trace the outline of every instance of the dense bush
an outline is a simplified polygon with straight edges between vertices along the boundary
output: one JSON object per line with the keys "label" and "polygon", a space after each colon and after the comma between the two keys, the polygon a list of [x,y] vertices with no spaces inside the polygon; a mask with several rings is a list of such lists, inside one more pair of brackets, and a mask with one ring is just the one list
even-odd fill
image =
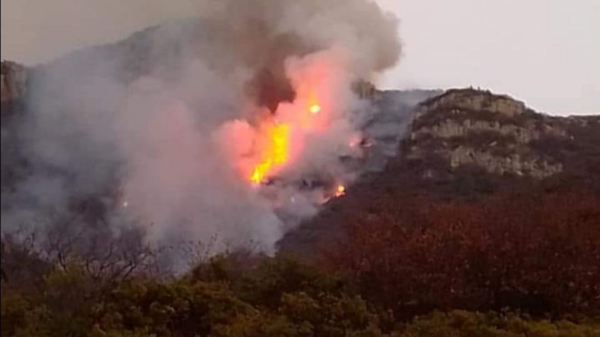
{"label": "dense bush", "polygon": [[44,277],[43,292],[36,295],[19,292],[18,288],[4,283],[2,291],[2,336],[35,336],[145,337],[151,336],[170,337],[204,336],[227,337],[343,336],[386,337],[426,337],[468,336],[515,337],[520,336],[543,337],[594,337],[600,335],[600,320],[567,320],[551,321],[508,313],[492,313],[484,314],[464,311],[436,312],[417,317],[405,323],[396,322],[391,313],[363,300],[359,295],[353,292],[337,277],[287,259],[255,258],[256,268],[245,271],[242,278],[230,279],[226,272],[215,279],[214,269],[227,270],[237,265],[226,258],[220,258],[202,265],[195,271],[179,279],[162,280],[132,277],[98,293],[85,269],[71,268],[67,271],[54,271]]}
{"label": "dense bush", "polygon": [[448,313],[435,312],[426,316],[414,319],[404,330],[404,336],[409,337],[459,337],[463,336],[476,337],[519,337],[523,336],[534,337],[552,337],[585,336],[594,337],[600,335],[600,321],[587,321],[578,323],[562,320],[557,321],[541,320],[533,320],[527,316],[521,316],[513,314],[499,314],[491,313],[485,314],[460,311],[453,311]]}
{"label": "dense bush", "polygon": [[356,294],[347,291],[336,277],[319,272],[315,269],[287,259],[272,259],[264,257],[258,259],[256,268],[231,278],[227,271],[236,265],[225,258],[218,258],[197,268],[187,276],[171,280],[164,280],[136,277],[113,283],[110,288],[97,288],[91,276],[85,269],[72,267],[67,270],[56,270],[44,276],[43,290],[37,293],[21,292],[18,285],[3,284],[2,309],[2,336],[159,336],[164,337],[213,336],[380,336],[392,327],[392,318],[385,311],[377,310]]}
{"label": "dense bush", "polygon": [[573,313],[598,313],[600,309],[600,199],[597,195],[581,193],[551,194],[520,193],[513,192],[473,202],[435,202],[425,197],[408,196],[404,199],[396,197],[381,202],[349,222],[347,235],[336,249],[328,251],[329,264],[347,275],[368,299],[393,307],[398,314],[411,316],[437,309],[499,310],[506,307],[538,315],[546,314],[557,315]]}
{"label": "dense bush", "polygon": [[1,336],[47,337],[179,337],[212,336],[216,337],[345,336],[384,337],[469,336],[600,337],[600,200],[598,195],[564,190],[540,193],[531,190],[527,193],[507,192],[476,201],[463,199],[450,201],[421,194],[399,194],[393,191],[374,197],[370,203],[347,219],[343,240],[325,250],[319,263],[308,264],[282,256],[273,258],[238,252],[215,257],[177,277],[156,272],[157,253],[140,245],[137,234],[115,242],[103,235],[78,251],[69,244],[71,236],[57,233],[48,248],[39,248],[33,240],[2,236],[2,275]]}

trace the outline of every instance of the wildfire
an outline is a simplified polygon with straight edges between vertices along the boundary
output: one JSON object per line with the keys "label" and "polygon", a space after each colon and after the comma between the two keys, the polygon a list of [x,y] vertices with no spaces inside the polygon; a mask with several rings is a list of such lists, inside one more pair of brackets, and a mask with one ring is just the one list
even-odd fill
{"label": "wildfire", "polygon": [[[299,118],[288,120],[284,123],[276,121],[263,124],[260,129],[260,133],[263,135],[257,144],[259,151],[259,158],[251,171],[249,178],[253,184],[259,184],[274,173],[277,170],[284,166],[290,160],[291,134],[292,127],[309,130],[313,126],[312,117],[307,120],[300,116]],[[308,116],[315,115],[321,112],[321,106],[317,103],[308,105]]]}
{"label": "wildfire", "polygon": [[[257,124],[251,126],[252,130],[251,147],[241,153],[247,154],[240,167],[246,180],[256,186],[278,175],[285,177],[285,169],[301,158],[308,158],[303,155],[311,146],[315,146],[313,142],[307,142],[314,137],[322,135],[326,132],[333,121],[334,113],[339,108],[332,99],[338,82],[334,79],[338,65],[337,60],[332,54],[319,54],[308,58],[291,62],[287,70],[296,95],[294,100],[290,102],[281,102],[277,107],[276,111],[256,115]],[[332,75],[328,76],[331,71]]]}
{"label": "wildfire", "polygon": [[340,184],[340,185],[337,186],[335,193],[335,197],[340,197],[344,195],[345,193],[345,186]]}
{"label": "wildfire", "polygon": [[314,104],[310,106],[309,111],[313,114],[318,114],[321,110],[321,109],[320,105],[316,104]]}
{"label": "wildfire", "polygon": [[266,137],[261,145],[260,162],[253,168],[250,178],[251,182],[257,184],[263,181],[269,174],[272,170],[286,163],[289,156],[289,147],[290,125],[275,122],[266,127]]}

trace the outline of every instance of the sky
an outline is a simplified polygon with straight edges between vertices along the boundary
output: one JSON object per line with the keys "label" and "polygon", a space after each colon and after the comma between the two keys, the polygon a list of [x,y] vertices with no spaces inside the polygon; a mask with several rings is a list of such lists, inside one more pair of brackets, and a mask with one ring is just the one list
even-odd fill
{"label": "sky", "polygon": [[[382,7],[397,15],[400,20],[399,34],[404,43],[404,55],[399,65],[382,76],[378,85],[389,89],[426,88],[481,87],[499,93],[505,93],[524,101],[531,107],[539,111],[557,115],[578,114],[600,114],[600,0],[377,0]],[[48,61],[57,56],[85,46],[115,41],[147,26],[178,17],[194,15],[194,0],[1,0],[2,30],[2,58],[28,64]]]}

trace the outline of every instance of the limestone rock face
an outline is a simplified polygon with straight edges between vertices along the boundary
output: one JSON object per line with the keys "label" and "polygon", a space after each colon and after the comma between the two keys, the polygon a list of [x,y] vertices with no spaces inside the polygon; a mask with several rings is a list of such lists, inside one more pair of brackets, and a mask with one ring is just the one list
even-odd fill
{"label": "limestone rock face", "polygon": [[449,90],[444,94],[431,100],[424,102],[422,105],[421,113],[424,114],[448,105],[452,105],[459,109],[484,110],[495,114],[499,114],[510,117],[514,117],[523,113],[527,110],[524,103],[513,99],[507,96],[494,95],[490,92],[482,91],[471,89],[463,90]]}
{"label": "limestone rock face", "polygon": [[[27,72],[26,68],[16,63],[8,61],[3,61],[1,64],[1,102],[3,107],[9,105],[10,105],[23,99],[27,90]],[[5,111],[3,108],[3,114]]]}
{"label": "limestone rock face", "polygon": [[449,153],[450,161],[450,168],[455,169],[465,165],[474,165],[483,168],[490,173],[499,174],[511,173],[520,176],[526,175],[538,179],[545,178],[553,175],[562,172],[564,166],[560,163],[553,163],[535,158],[523,158],[518,153],[504,156],[498,156],[486,151],[482,151],[472,148],[460,146]]}
{"label": "limestone rock face", "polygon": [[449,139],[456,137],[463,137],[467,136],[471,133],[480,133],[489,132],[496,133],[503,136],[514,137],[515,141],[521,144],[527,144],[534,140],[542,139],[545,136],[551,136],[562,137],[566,136],[565,130],[546,127],[539,129],[533,124],[522,126],[507,124],[502,124],[498,121],[490,121],[472,120],[468,119],[461,122],[453,120],[447,120],[431,127],[423,127],[410,135],[414,139],[427,134],[437,137]]}
{"label": "limestone rock face", "polygon": [[577,148],[592,148],[592,153],[596,153],[593,134],[600,133],[600,116],[578,117],[555,117],[537,113],[527,108],[524,103],[515,100],[507,96],[495,95],[489,92],[470,89],[455,89],[421,103],[411,125],[410,135],[404,142],[404,150],[400,155],[405,161],[422,161],[426,158],[436,157],[438,161],[446,164],[433,167],[423,167],[421,176],[430,178],[443,173],[458,171],[466,167],[482,169],[490,174],[515,176],[542,179],[556,175],[564,171],[567,166],[573,167],[573,162],[568,161],[569,155],[575,153]]}

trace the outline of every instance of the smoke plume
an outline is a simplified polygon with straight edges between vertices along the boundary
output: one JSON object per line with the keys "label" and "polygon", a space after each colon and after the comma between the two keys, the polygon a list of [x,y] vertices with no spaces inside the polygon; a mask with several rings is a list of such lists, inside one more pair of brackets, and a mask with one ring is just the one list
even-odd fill
{"label": "smoke plume", "polygon": [[369,0],[206,0],[196,3],[197,18],[169,22],[146,30],[116,44],[83,49],[33,70],[27,117],[21,124],[25,150],[30,161],[30,175],[18,184],[15,191],[3,193],[3,228],[49,219],[48,214],[62,217],[83,207],[76,200],[100,199],[95,218],[111,224],[116,229],[133,224],[145,227],[149,243],[159,243],[180,240],[216,241],[215,251],[251,245],[269,253],[286,230],[317,211],[319,205],[331,196],[331,184],[350,184],[360,172],[339,158],[360,158],[362,150],[355,146],[360,126],[369,107],[351,88],[359,80],[373,80],[378,73],[394,65],[400,56],[396,20]]}

